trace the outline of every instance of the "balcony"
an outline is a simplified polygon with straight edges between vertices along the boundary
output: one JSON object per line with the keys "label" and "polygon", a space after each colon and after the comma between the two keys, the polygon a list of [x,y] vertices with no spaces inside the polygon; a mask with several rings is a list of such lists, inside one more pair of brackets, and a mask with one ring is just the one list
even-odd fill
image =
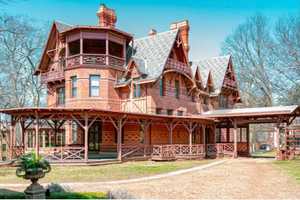
{"label": "balcony", "polygon": [[62,70],[58,70],[60,71],[51,71],[44,73],[41,74],[41,83],[46,84],[50,82],[53,82],[60,81],[64,80],[64,71]]}
{"label": "balcony", "polygon": [[178,61],[174,59],[169,58],[167,61],[165,68],[166,69],[172,69],[186,74],[191,76],[192,72],[191,74],[191,68],[186,64]]}
{"label": "balcony", "polygon": [[125,59],[110,55],[102,54],[76,54],[78,55],[70,56],[67,59],[67,69],[73,68],[76,67],[80,65],[84,65],[103,66],[120,67],[124,67],[125,63]]}

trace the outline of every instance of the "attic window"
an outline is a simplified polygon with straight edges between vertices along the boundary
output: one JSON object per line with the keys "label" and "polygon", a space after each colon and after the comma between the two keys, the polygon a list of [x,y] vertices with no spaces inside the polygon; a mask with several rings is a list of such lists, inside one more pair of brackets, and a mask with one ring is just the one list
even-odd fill
{"label": "attic window", "polygon": [[83,42],[83,53],[98,54],[105,54],[106,52],[106,42],[105,40],[95,39],[84,39]]}
{"label": "attic window", "polygon": [[123,55],[123,45],[120,44],[115,42],[109,41],[109,55],[115,56],[121,58],[125,57]]}
{"label": "attic window", "polygon": [[80,40],[76,40],[68,43],[69,51],[69,56],[75,55],[80,53]]}

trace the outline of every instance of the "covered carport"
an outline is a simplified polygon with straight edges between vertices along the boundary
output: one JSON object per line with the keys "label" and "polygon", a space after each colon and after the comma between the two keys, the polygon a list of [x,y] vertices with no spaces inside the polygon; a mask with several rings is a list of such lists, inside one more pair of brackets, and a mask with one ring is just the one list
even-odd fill
{"label": "covered carport", "polygon": [[[283,159],[289,156],[284,154],[295,154],[291,151],[296,148],[293,142],[293,149],[289,147],[292,143],[286,140],[290,131],[285,131],[284,141],[280,141],[279,127],[282,126],[287,130],[291,130],[289,127],[295,118],[300,115],[300,107],[297,105],[290,106],[281,106],[267,107],[245,108],[240,108],[226,109],[214,110],[203,113],[203,116],[217,120],[216,127],[218,129],[226,129],[227,138],[231,137],[228,130],[233,128],[233,137],[234,149],[233,151],[234,157],[237,157],[239,152],[238,143],[238,129],[243,128],[247,129],[246,136],[246,140],[248,155],[250,150],[249,143],[249,124],[270,123],[276,124],[276,132],[275,136],[278,143],[278,148],[277,159]],[[221,134],[225,134],[222,131]]]}

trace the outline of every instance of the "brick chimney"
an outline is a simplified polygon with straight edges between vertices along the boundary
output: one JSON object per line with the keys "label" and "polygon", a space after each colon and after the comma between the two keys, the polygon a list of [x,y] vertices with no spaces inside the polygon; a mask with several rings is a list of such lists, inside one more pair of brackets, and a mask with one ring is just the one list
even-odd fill
{"label": "brick chimney", "polygon": [[102,27],[115,27],[115,26],[117,19],[115,12],[113,9],[108,8],[103,4],[101,4],[98,11],[97,10],[97,14],[99,22],[99,26]]}
{"label": "brick chimney", "polygon": [[147,34],[150,36],[158,34],[156,33],[158,32],[154,29],[150,29],[149,33]]}
{"label": "brick chimney", "polygon": [[179,29],[180,31],[181,37],[183,41],[181,42],[183,42],[183,46],[186,53],[188,56],[189,48],[190,50],[189,41],[189,24],[188,20],[182,20],[184,21],[175,22],[170,25],[170,30]]}

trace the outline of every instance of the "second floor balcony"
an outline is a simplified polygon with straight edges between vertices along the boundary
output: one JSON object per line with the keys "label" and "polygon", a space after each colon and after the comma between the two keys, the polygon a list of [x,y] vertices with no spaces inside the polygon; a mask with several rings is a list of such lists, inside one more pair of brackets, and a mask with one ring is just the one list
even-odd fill
{"label": "second floor balcony", "polygon": [[172,69],[177,71],[182,72],[186,74],[191,76],[192,72],[191,74],[191,69],[188,65],[184,63],[171,58],[168,58],[165,69]]}
{"label": "second floor balcony", "polygon": [[51,71],[44,73],[41,74],[41,82],[44,84],[51,82],[55,82],[64,80],[64,71],[62,70],[58,70],[56,71]]}
{"label": "second floor balcony", "polygon": [[78,55],[69,56],[67,59],[67,64],[66,68],[71,68],[76,67],[80,65],[89,65],[104,66],[119,67],[123,67],[125,64],[125,59],[117,57],[112,55],[100,54],[76,54]]}

